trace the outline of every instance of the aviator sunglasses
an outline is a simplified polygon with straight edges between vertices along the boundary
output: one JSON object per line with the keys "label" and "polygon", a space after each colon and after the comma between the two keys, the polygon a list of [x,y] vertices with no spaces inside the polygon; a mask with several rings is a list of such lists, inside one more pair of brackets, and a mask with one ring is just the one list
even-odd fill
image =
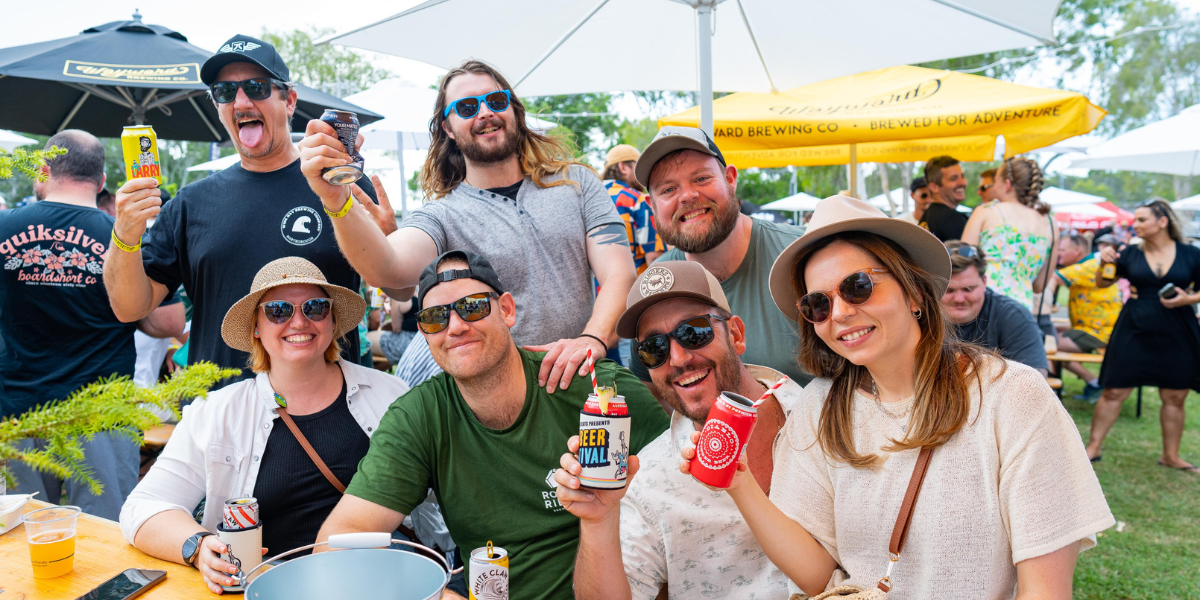
{"label": "aviator sunglasses", "polygon": [[661,366],[666,363],[670,355],[670,339],[674,338],[682,347],[688,350],[693,350],[701,348],[712,342],[715,337],[713,326],[713,321],[726,321],[726,318],[716,315],[701,315],[679,323],[673,330],[667,333],[650,336],[638,343],[636,347],[636,352],[639,359],[648,369],[653,369]]}
{"label": "aviator sunglasses", "polygon": [[503,112],[509,108],[511,101],[510,90],[502,90],[477,96],[460,98],[450,103],[444,110],[443,117],[447,117],[453,109],[460,118],[469,119],[475,117],[478,113],[482,102],[486,104],[491,111],[495,113]]}
{"label": "aviator sunglasses", "polygon": [[492,292],[484,292],[465,296],[449,304],[428,307],[417,313],[416,318],[418,327],[423,333],[432,334],[440,332],[448,326],[450,319],[450,310],[456,312],[463,321],[468,322],[478,321],[490,315],[491,309],[490,298],[498,298],[499,294]]}
{"label": "aviator sunglasses", "polygon": [[[274,324],[281,325],[290,321],[295,313],[295,305],[288,301],[278,300],[261,303],[259,306],[263,308],[266,318]],[[303,302],[300,309],[302,314],[309,320],[313,322],[319,322],[324,320],[331,314],[332,298],[315,298]]]}
{"label": "aviator sunglasses", "polygon": [[[888,269],[868,268],[850,274],[843,279],[838,286],[837,293],[844,301],[852,305],[861,305],[868,301],[872,295],[874,283],[870,275],[888,273]],[[802,297],[797,304],[800,314],[808,321],[815,324],[823,322],[829,318],[832,312],[833,298],[828,292],[812,292]]]}
{"label": "aviator sunglasses", "polygon": [[251,100],[262,100],[270,97],[273,85],[279,86],[281,90],[285,88],[286,83],[270,77],[258,77],[240,81],[219,81],[211,85],[210,92],[213,99],[218,104],[232,103],[236,98],[237,90],[241,88]]}

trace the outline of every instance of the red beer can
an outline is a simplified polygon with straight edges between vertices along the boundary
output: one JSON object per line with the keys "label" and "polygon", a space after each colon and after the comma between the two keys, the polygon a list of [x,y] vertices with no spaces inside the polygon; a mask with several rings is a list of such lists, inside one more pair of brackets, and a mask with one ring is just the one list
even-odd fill
{"label": "red beer can", "polygon": [[757,408],[751,400],[733,392],[723,392],[711,408],[695,449],[695,456],[690,462],[689,472],[699,481],[714,488],[725,488],[730,485],[737,469],[738,460],[750,436],[757,418]]}
{"label": "red beer can", "polygon": [[257,498],[247,496],[225,500],[223,508],[223,523],[226,529],[233,531],[253,528],[259,524],[259,508]]}

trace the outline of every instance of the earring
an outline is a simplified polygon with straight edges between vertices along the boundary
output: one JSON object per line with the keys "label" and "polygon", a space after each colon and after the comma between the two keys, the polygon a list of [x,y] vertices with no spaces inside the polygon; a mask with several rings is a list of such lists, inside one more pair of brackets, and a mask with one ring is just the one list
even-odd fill
{"label": "earring", "polygon": [[253,333],[253,334],[256,338],[259,337],[259,334],[256,328]]}
{"label": "earring", "polygon": [[922,312],[920,308],[912,313],[915,319],[920,320],[922,316]]}

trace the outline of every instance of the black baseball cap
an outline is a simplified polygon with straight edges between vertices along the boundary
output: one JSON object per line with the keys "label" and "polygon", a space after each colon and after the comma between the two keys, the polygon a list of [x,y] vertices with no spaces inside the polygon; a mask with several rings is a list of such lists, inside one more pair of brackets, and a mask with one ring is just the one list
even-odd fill
{"label": "black baseball cap", "polygon": [[919,189],[923,188],[928,187],[925,177],[921,176],[922,177],[918,177],[911,182],[910,189],[910,194],[915,192]]}
{"label": "black baseball cap", "polygon": [[[496,293],[500,294],[504,293],[498,276],[488,260],[482,256],[465,250],[451,250],[442,254],[432,261],[423,271],[419,279],[418,302],[424,307],[424,299],[429,290],[440,283],[460,279],[474,279],[482,282],[493,288]],[[467,262],[468,268],[442,271],[438,274],[437,269],[439,264],[449,258],[456,258]]]}
{"label": "black baseball cap", "polygon": [[285,62],[272,45],[262,40],[249,36],[238,34],[226,41],[214,55],[208,58],[201,68],[200,77],[205,85],[211,86],[222,68],[228,64],[236,62],[248,62],[262,66],[273,78],[290,83],[290,72]]}

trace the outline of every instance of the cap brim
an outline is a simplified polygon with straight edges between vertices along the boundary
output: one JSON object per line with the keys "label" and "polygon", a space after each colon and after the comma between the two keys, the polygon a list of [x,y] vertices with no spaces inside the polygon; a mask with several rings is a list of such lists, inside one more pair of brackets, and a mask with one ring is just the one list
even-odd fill
{"label": "cap brim", "polygon": [[669,291],[645,297],[627,308],[617,321],[616,330],[618,336],[628,339],[637,339],[637,331],[641,316],[650,308],[655,305],[668,300],[680,298],[693,299],[712,306],[717,306],[710,297],[697,292],[685,291],[673,292]]}
{"label": "cap brim", "polygon": [[635,166],[635,177],[642,186],[649,189],[649,177],[654,167],[664,156],[678,150],[685,149],[694,150],[715,157],[717,156],[703,143],[685,135],[667,135],[652,142],[642,153]]}
{"label": "cap brim", "polygon": [[781,252],[772,266],[769,277],[769,287],[773,301],[786,316],[794,321],[800,319],[792,278],[798,254],[804,249],[833,234],[855,231],[872,233],[891,240],[906,250],[915,262],[935,277],[934,287],[939,299],[948,286],[952,271],[952,266],[946,246],[933,234],[919,226],[897,219],[884,217],[849,219],[806,231],[804,235],[794,241]]}
{"label": "cap brim", "polygon": [[339,339],[357,327],[366,311],[366,301],[358,294],[348,289],[315,279],[302,277],[289,278],[271,284],[242,298],[228,310],[223,320],[221,330],[222,337],[226,344],[232,348],[245,352],[250,352],[253,346],[253,333],[256,320],[256,311],[262,297],[273,288],[285,285],[310,284],[320,286],[333,301],[333,314],[336,324],[334,339]]}

